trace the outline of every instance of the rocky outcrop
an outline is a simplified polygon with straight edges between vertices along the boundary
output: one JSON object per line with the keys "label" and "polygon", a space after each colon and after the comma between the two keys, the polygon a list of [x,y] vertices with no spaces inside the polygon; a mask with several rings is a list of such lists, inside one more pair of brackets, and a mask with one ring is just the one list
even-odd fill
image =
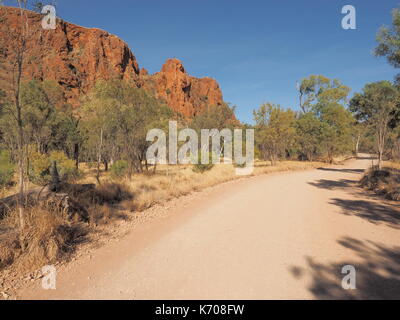
{"label": "rocky outcrop", "polygon": [[165,101],[173,110],[182,114],[186,117],[192,117],[202,112],[209,106],[218,106],[222,105],[223,101],[222,93],[218,84],[214,79],[208,78],[196,78],[187,74],[180,60],[176,59],[168,59],[159,72],[152,75],[142,75],[143,87],[152,92],[159,98]]}
{"label": "rocky outcrop", "polygon": [[[97,81],[113,78],[123,79],[131,82],[133,86],[141,87],[167,103],[173,110],[191,118],[211,106],[220,106],[223,102],[222,93],[217,82],[209,78],[198,79],[187,74],[181,62],[176,59],[169,59],[158,73],[151,75],[144,69],[140,70],[135,57],[126,43],[117,37],[99,29],[81,27],[58,19],[56,30],[44,30],[40,24],[44,16],[27,10],[30,29],[24,66],[24,80],[55,80],[63,89],[65,101],[76,107],[80,106],[80,98],[91,90]],[[6,89],[12,80],[11,63],[15,54],[15,48],[18,44],[16,36],[20,32],[19,23],[19,10],[15,8],[3,7],[2,12],[5,20],[0,23],[0,60],[3,65],[0,71],[0,86]]]}
{"label": "rocky outcrop", "polygon": [[[56,30],[43,30],[41,23],[43,16],[27,10],[30,32],[27,44],[27,50],[25,54],[24,80],[36,79],[41,80],[53,80],[60,84],[64,90],[65,101],[75,106],[79,106],[79,98],[90,90],[98,80],[114,78],[129,80],[133,82],[138,79],[139,69],[136,59],[127,45],[117,37],[99,29],[90,29],[71,24],[58,19]],[[0,41],[4,47],[2,53],[6,62],[11,62],[15,53],[15,47],[18,43],[13,35],[20,33],[19,22],[19,10],[14,8],[2,8],[6,10],[5,21],[0,23]],[[6,82],[10,80],[11,73],[3,71],[1,75],[2,80]]]}

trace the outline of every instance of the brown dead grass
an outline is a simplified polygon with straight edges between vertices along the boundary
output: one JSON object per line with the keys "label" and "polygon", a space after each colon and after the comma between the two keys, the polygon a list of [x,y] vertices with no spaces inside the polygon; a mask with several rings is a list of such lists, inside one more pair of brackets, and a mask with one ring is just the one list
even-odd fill
{"label": "brown dead grass", "polygon": [[0,220],[0,270],[11,266],[18,272],[26,272],[34,270],[47,264],[52,264],[58,261],[66,259],[75,249],[76,245],[86,240],[86,236],[98,225],[104,225],[116,220],[127,219],[126,215],[115,205],[124,200],[133,199],[127,185],[109,182],[101,185],[94,189],[86,189],[82,190],[82,186],[76,185],[71,185],[67,187],[68,194],[79,204],[79,209],[88,213],[89,224],[70,219],[67,213],[62,212],[55,207],[42,203],[25,209],[25,221],[26,227],[23,232],[19,232],[18,211],[13,210]]}
{"label": "brown dead grass", "polygon": [[375,167],[369,169],[364,175],[360,182],[361,186],[367,189],[375,192],[376,194],[381,195],[387,199],[391,200],[400,201],[400,163],[392,162],[385,162],[384,167],[380,170]]}
{"label": "brown dead grass", "polygon": [[[178,166],[174,168],[164,166],[156,175],[137,175],[131,180],[125,179],[124,183],[128,186],[133,195],[133,199],[124,201],[123,204],[126,209],[130,211],[142,211],[156,204],[162,203],[171,199],[186,195],[194,191],[198,191],[222,183],[244,177],[236,175],[235,169],[233,165],[220,164],[215,166],[210,170],[203,173],[197,173],[192,170],[192,166]],[[314,168],[322,165],[322,163],[315,162],[283,161],[274,166],[266,162],[257,162],[252,176],[277,172],[302,170]]]}
{"label": "brown dead grass", "polygon": [[48,210],[44,208],[35,207],[25,210],[25,219],[26,227],[21,234],[18,230],[18,215],[16,211],[9,213],[0,223],[1,234],[0,235],[0,270],[11,265],[17,270],[22,272],[36,269],[50,263],[53,263],[66,257],[72,252],[76,243],[85,236],[86,230],[79,225],[73,225],[66,220],[61,213]]}

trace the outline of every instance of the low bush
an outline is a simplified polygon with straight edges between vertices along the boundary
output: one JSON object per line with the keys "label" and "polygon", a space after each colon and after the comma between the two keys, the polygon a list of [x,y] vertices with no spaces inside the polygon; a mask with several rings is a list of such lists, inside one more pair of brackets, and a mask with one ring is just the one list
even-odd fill
{"label": "low bush", "polygon": [[21,235],[18,230],[18,213],[15,211],[9,213],[7,217],[1,221],[1,229],[5,230],[0,236],[0,270],[12,264],[18,269],[22,271],[30,271],[51,263],[54,263],[70,254],[73,250],[78,241],[85,237],[87,231],[79,225],[71,225],[60,212],[55,212],[45,208],[37,207],[29,208],[25,211],[25,221],[26,227]]}
{"label": "low bush", "polygon": [[30,165],[29,172],[30,180],[34,183],[40,185],[45,185],[51,181],[50,169],[52,161],[56,161],[57,167],[61,180],[65,182],[70,182],[76,180],[79,176],[79,172],[77,169],[73,160],[68,159],[66,155],[63,152],[55,151],[48,155],[37,153],[32,153],[30,156]]}
{"label": "low bush", "polygon": [[208,156],[209,160],[209,163],[207,164],[203,164],[201,163],[202,155],[203,152],[199,152],[198,154],[197,161],[197,165],[196,163],[193,167],[193,171],[197,173],[203,173],[210,170],[214,167],[214,163],[213,165],[212,160],[213,154],[211,153],[207,153],[206,156]]}
{"label": "low bush", "polygon": [[97,205],[111,204],[116,204],[123,201],[133,199],[132,193],[129,187],[122,183],[105,183],[97,186],[93,185],[68,185],[63,188],[63,191],[69,194],[75,201],[79,203],[83,206],[87,208]]}
{"label": "low bush", "polygon": [[5,187],[11,184],[14,173],[15,168],[10,159],[9,153],[5,151],[1,151],[3,152],[0,152],[0,187]]}
{"label": "low bush", "polygon": [[400,170],[395,168],[386,167],[380,170],[375,167],[373,167],[365,173],[363,177],[360,182],[361,186],[378,194],[385,196],[387,199],[399,201],[400,199]]}
{"label": "low bush", "polygon": [[128,168],[128,164],[127,162],[123,160],[118,160],[120,161],[116,161],[111,167],[111,173],[113,177],[117,177],[117,178],[125,176],[127,173]]}
{"label": "low bush", "polygon": [[126,185],[119,183],[106,183],[101,185],[96,188],[95,193],[96,203],[102,204],[107,203],[109,204],[118,203],[125,200],[129,200],[133,198],[132,194],[130,190]]}
{"label": "low bush", "polygon": [[91,223],[95,224],[96,225],[104,225],[114,220],[125,220],[127,219],[127,215],[123,213],[119,210],[107,204],[103,204],[105,205],[94,205],[89,208],[89,214]]}

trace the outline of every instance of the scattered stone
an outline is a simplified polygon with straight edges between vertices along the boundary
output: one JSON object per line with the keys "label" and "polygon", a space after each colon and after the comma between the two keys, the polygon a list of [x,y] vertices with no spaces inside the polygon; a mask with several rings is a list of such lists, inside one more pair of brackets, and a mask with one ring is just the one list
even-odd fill
{"label": "scattered stone", "polygon": [[3,299],[7,300],[11,297],[10,296],[9,294],[5,292],[1,292],[1,294],[3,298]]}

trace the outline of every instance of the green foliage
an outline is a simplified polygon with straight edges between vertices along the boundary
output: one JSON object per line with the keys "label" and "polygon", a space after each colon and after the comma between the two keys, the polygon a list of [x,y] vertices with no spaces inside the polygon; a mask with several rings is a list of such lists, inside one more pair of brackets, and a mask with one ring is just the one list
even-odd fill
{"label": "green foliage", "polygon": [[299,149],[301,159],[302,158],[307,158],[307,160],[312,161],[315,157],[321,153],[321,147],[323,126],[322,122],[318,118],[313,111],[301,115],[296,122],[296,142]]}
{"label": "green foliage", "polygon": [[295,139],[295,130],[294,126],[295,122],[295,114],[291,109],[285,110],[278,105],[267,103],[262,105],[259,109],[253,112],[256,125],[256,142],[258,149],[259,149],[263,159],[269,159],[274,166],[279,157],[284,156],[286,152],[293,146]]}
{"label": "green foliage", "polygon": [[[50,81],[38,81],[34,80],[21,85],[22,126],[24,138],[26,144],[35,144],[38,152],[42,153],[46,153],[51,146],[55,145],[55,140],[56,136],[54,133],[58,131],[58,124],[61,120],[61,112],[63,97],[62,91],[60,87],[57,83]],[[3,134],[2,139],[9,149],[13,150],[17,149],[17,142],[16,138],[18,135],[17,129],[18,127],[15,116],[10,104],[5,104],[0,115],[0,130]],[[64,147],[65,138],[58,143],[60,148]]]}
{"label": "green foliage", "polygon": [[322,147],[329,161],[332,162],[334,157],[340,155],[351,153],[353,147],[352,142],[352,127],[354,124],[354,119],[349,111],[345,109],[342,105],[336,103],[332,103],[325,106],[320,112],[320,118],[322,122],[322,130],[321,134],[322,142]]}
{"label": "green foliage", "polygon": [[385,120],[387,125],[395,117],[395,112],[399,107],[399,91],[390,81],[381,81],[380,82],[368,83],[363,89],[361,93],[356,93],[350,102],[350,109],[354,114],[358,121],[368,123],[375,126],[378,125],[381,120]]}
{"label": "green foliage", "polygon": [[79,177],[79,172],[76,168],[75,163],[73,160],[68,159],[66,155],[62,152],[58,151],[53,151],[49,155],[33,152],[30,157],[30,165],[29,176],[31,181],[36,184],[41,185],[45,185],[51,181],[50,169],[52,161],[56,161],[57,167],[62,182],[63,181],[70,181],[75,179]]}
{"label": "green foliage", "polygon": [[51,181],[50,170],[51,162],[48,156],[37,152],[31,153],[30,160],[29,177],[32,182],[38,185],[44,185],[50,182]]}
{"label": "green foliage", "polygon": [[221,130],[225,128],[232,128],[238,125],[238,122],[235,117],[235,107],[231,107],[227,104],[224,104],[220,106],[210,106],[205,110],[194,117],[191,123],[190,127],[200,132],[201,129],[216,129]]}
{"label": "green foliage", "polygon": [[96,162],[92,162],[88,161],[90,162],[86,162],[86,164],[89,169],[93,169],[97,167],[97,163]]}
{"label": "green foliage", "polygon": [[156,128],[166,128],[168,121],[173,115],[172,111],[167,107],[154,98],[148,95],[146,91],[137,88],[130,83],[120,80],[112,80],[108,81],[101,81],[97,83],[92,93],[87,97],[83,110],[83,120],[80,124],[80,130],[85,137],[85,143],[84,147],[88,155],[92,159],[98,159],[99,154],[102,160],[110,161],[111,159],[127,159],[128,165],[128,175],[134,172],[142,172],[144,168],[143,164],[147,149],[150,143],[146,141],[147,132],[151,129]]}
{"label": "green foliage", "polygon": [[6,151],[1,151],[0,154],[0,185],[1,187],[5,187],[11,183],[15,169],[15,168],[10,159],[10,154]]}
{"label": "green foliage", "polygon": [[[396,68],[400,68],[400,9],[395,8],[392,13],[392,24],[391,28],[387,27],[382,27],[379,31],[376,38],[378,44],[375,50],[375,56],[381,56],[386,57],[389,64]],[[398,75],[396,80],[400,80],[399,75]]]}
{"label": "green foliage", "polygon": [[[203,173],[207,171],[210,171],[214,166],[214,164],[212,162],[213,154],[212,152],[208,152],[200,151],[197,156],[197,162],[193,167],[193,171],[197,173]],[[202,155],[204,155],[209,158],[208,164],[203,164],[201,163]]]}
{"label": "green foliage", "polygon": [[111,170],[112,176],[117,177],[122,177],[126,175],[128,171],[128,165],[127,161],[122,160],[118,160],[120,161],[116,161],[111,167]]}
{"label": "green foliage", "polygon": [[379,167],[381,167],[382,158],[385,151],[385,147],[387,143],[387,138],[390,127],[395,127],[399,121],[400,99],[400,94],[398,88],[388,81],[381,81],[378,82],[367,84],[363,89],[361,93],[356,93],[350,102],[350,110],[354,113],[357,120],[371,127],[375,132],[375,136],[379,160]]}
{"label": "green foliage", "polygon": [[302,80],[299,86],[300,102],[300,106],[304,113],[311,111],[317,111],[324,105],[331,103],[347,103],[347,97],[350,91],[350,88],[342,84],[339,80],[335,79],[330,79],[322,75],[311,75],[310,77]]}

